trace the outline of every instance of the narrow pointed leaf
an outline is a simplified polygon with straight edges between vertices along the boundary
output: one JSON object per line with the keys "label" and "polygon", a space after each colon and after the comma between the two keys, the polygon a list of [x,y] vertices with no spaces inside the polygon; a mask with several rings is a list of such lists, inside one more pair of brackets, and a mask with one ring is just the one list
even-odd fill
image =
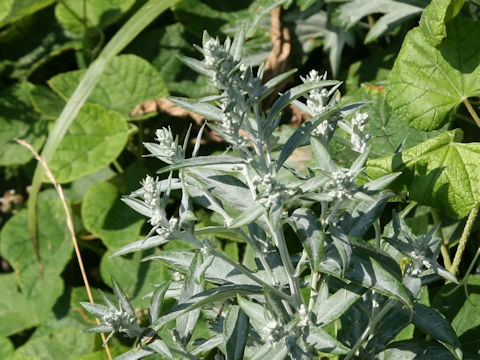
{"label": "narrow pointed leaf", "polygon": [[242,213],[236,218],[234,220],[228,227],[232,229],[235,228],[241,227],[245,225],[247,225],[253,222],[265,213],[267,209],[264,208],[261,204],[257,203],[255,203],[252,207],[246,210]]}
{"label": "narrow pointed leaf", "polygon": [[307,254],[312,270],[316,272],[320,271],[319,265],[323,255],[324,247],[325,235],[317,216],[309,209],[305,209],[298,209],[293,212],[290,218],[293,222],[296,229],[296,234],[298,235]]}
{"label": "narrow pointed leaf", "polygon": [[245,164],[246,162],[245,160],[240,158],[227,155],[218,155],[216,156],[198,156],[194,158],[190,158],[174,164],[165,167],[159,170],[158,173],[163,173],[171,171],[178,170],[188,167],[188,168],[193,167],[210,165],[227,164]]}
{"label": "narrow pointed leaf", "polygon": [[224,321],[224,337],[226,344],[226,356],[227,360],[240,360],[244,359],[244,351],[248,337],[249,327],[249,317],[243,312],[239,306],[232,306],[229,311]]}
{"label": "narrow pointed leaf", "polygon": [[168,100],[181,107],[187,110],[212,120],[218,121],[222,121],[222,117],[223,113],[220,109],[208,103],[204,102],[199,102],[192,100],[188,98],[172,97],[167,97]]}

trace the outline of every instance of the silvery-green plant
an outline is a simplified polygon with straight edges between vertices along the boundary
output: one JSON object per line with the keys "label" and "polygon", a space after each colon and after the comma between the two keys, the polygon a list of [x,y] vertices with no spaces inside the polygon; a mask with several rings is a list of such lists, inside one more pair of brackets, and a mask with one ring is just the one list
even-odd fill
{"label": "silvery-green plant", "polygon": [[[115,255],[157,247],[168,242],[182,240],[191,243],[197,250],[161,251],[143,260],[156,260],[172,269],[172,281],[158,284],[152,293],[148,325],[136,325],[129,302],[114,282],[118,308],[106,300],[107,306],[83,304],[87,310],[102,320],[103,324],[88,330],[113,332],[139,338],[136,347],[117,359],[139,359],[156,353],[168,358],[200,358],[213,350],[217,359],[311,359],[324,354],[340,355],[344,358],[384,358],[386,347],[404,327],[412,323],[436,339],[457,359],[462,356],[455,333],[443,317],[419,302],[422,286],[441,277],[454,282],[456,278],[436,263],[440,241],[435,235],[435,229],[426,235],[415,236],[403,220],[406,213],[394,216],[383,232],[379,219],[392,194],[384,190],[399,174],[394,174],[370,181],[363,173],[368,154],[369,135],[365,133],[366,114],[361,112],[361,104],[339,103],[339,82],[327,79],[316,71],[311,71],[301,84],[280,95],[268,111],[261,111],[260,103],[294,70],[263,83],[263,66],[256,71],[241,62],[243,31],[232,42],[228,39],[224,44],[205,33],[202,47],[203,61],[183,57],[186,64],[209,78],[220,94],[197,101],[183,98],[170,98],[174,103],[212,120],[207,124],[230,146],[222,155],[199,156],[201,128],[191,156],[186,156],[187,138],[182,146],[168,128],[157,130],[156,142],[144,144],[152,155],[167,164],[158,172],[169,175],[165,180],[148,176],[138,190],[123,200],[135,210],[149,218],[152,229],[145,238],[121,248]],[[232,235],[242,240],[254,258],[248,266],[233,260],[213,244],[212,238],[219,233]],[[283,111],[290,103],[312,116],[281,144],[276,134]],[[359,154],[350,166],[340,165],[329,153],[329,143],[338,140]],[[311,146],[314,163],[305,169],[295,168],[288,160],[296,148]],[[223,225],[199,227],[195,211],[202,206],[223,219]],[[210,339],[196,339],[193,334],[201,316],[211,321]],[[182,193],[177,213],[170,213],[166,208],[173,190]],[[161,311],[165,298],[176,298],[175,306]],[[334,134],[339,127],[349,136],[339,138]],[[301,245],[301,251],[293,252],[294,245]]]}

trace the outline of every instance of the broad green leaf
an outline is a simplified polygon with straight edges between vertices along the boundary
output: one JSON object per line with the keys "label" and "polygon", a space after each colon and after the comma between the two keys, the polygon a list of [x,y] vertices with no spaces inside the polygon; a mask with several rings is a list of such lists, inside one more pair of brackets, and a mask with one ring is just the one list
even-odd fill
{"label": "broad green leaf", "polygon": [[378,159],[368,160],[366,172],[373,179],[394,172],[402,172],[401,176],[392,184],[395,190],[400,191],[406,187],[409,192],[409,198],[422,204],[433,206],[448,215],[455,218],[463,218],[480,202],[480,195],[478,191],[480,184],[480,174],[478,170],[478,164],[480,160],[480,143],[457,143],[462,136],[462,131],[458,129],[441,134],[418,145],[395,155]]}
{"label": "broad green leaf", "polygon": [[99,105],[87,104],[82,109],[60,144],[54,157],[49,164],[50,168],[56,179],[60,183],[66,183],[95,172],[114,161],[123,149],[126,143],[128,136],[128,128],[127,124],[122,116],[116,112],[107,110]]}
{"label": "broad green leaf", "polygon": [[27,149],[15,142],[15,139],[22,139],[31,144],[35,149],[39,150],[45,139],[47,132],[47,121],[33,110],[28,99],[29,84],[23,84],[10,87],[0,92],[0,129],[0,145],[2,150],[0,153],[0,165],[3,166],[19,164],[23,164],[33,158],[33,154]]}
{"label": "broad green leaf", "polygon": [[[38,202],[39,218],[39,239],[38,243],[41,260],[45,274],[56,275],[60,275],[70,258],[73,246],[68,229],[66,225],[66,216],[61,202],[54,197],[57,193],[50,191],[47,198],[47,194]],[[7,260],[14,269],[19,277],[22,278],[24,272],[30,274],[38,273],[38,263],[36,257],[34,248],[28,232],[27,211],[23,209],[5,223],[1,233],[0,250],[1,256]],[[38,281],[41,275],[37,274],[38,279],[27,279],[30,281]],[[33,285],[27,282],[28,286]],[[28,292],[26,288],[24,291]]]}
{"label": "broad green leaf", "polygon": [[142,258],[153,253],[152,250],[135,253],[127,257],[112,257],[112,251],[107,251],[102,257],[100,264],[100,273],[104,282],[110,286],[112,285],[111,279],[113,276],[131,301],[134,306],[140,306],[144,307],[149,304],[149,299],[142,298],[146,295],[152,292],[154,288],[153,284],[159,283],[169,277],[166,268],[157,264],[149,262],[141,262]]}
{"label": "broad green leaf", "polygon": [[69,189],[64,189],[64,191],[67,195],[70,201],[75,202],[81,201],[88,189],[93,185],[97,183],[103,182],[115,176],[116,174],[111,168],[107,166],[94,173],[88,175],[80,178],[72,182]]}
{"label": "broad green leaf", "polygon": [[77,328],[61,328],[51,333],[31,340],[16,350],[16,355],[35,356],[43,360],[56,359],[63,359],[67,360],[72,359],[91,351],[94,350],[91,335],[80,332]]}
{"label": "broad green leaf", "polygon": [[341,101],[367,102],[359,111],[368,113],[368,120],[365,127],[365,132],[373,137],[367,142],[370,147],[370,157],[373,158],[385,156],[393,154],[398,147],[403,144],[403,150],[419,144],[424,141],[439,134],[439,131],[422,131],[411,128],[395,113],[387,103],[385,87],[380,85],[365,84],[360,88],[349,93]]}
{"label": "broad green leaf", "polygon": [[[113,58],[108,64],[100,77],[97,85],[91,94],[87,101],[101,105],[108,109],[117,111],[125,116],[134,110],[135,106],[145,101],[160,98],[168,95],[168,91],[162,78],[155,68],[146,61],[139,57],[134,55],[121,55]],[[86,72],[86,70],[78,70],[57,75],[48,81],[53,90],[66,100],[70,98]]]}
{"label": "broad green leaf", "polygon": [[37,326],[46,319],[57,299],[63,291],[63,281],[59,276],[70,259],[73,246],[66,226],[64,209],[59,200],[50,197],[55,193],[49,191],[39,201],[39,248],[43,269],[43,279],[40,273],[34,248],[28,232],[27,215],[26,209],[19,212],[5,223],[1,233],[0,244],[0,255],[8,261],[15,271],[15,273],[0,275],[0,287],[3,291],[0,301],[0,336],[9,335],[30,327]]}
{"label": "broad green leaf", "polygon": [[285,359],[289,351],[285,343],[285,338],[283,338],[273,344],[267,343],[259,348],[254,348],[254,352],[252,354],[250,358],[253,360],[276,360]]}
{"label": "broad green leaf", "polygon": [[447,35],[445,23],[454,18],[461,9],[465,1],[466,0],[433,0],[423,13],[419,24],[424,36],[425,40],[433,46],[437,46]]}
{"label": "broad green leaf", "polygon": [[[89,324],[87,319],[83,316],[87,314],[82,308],[82,312],[78,311],[80,306],[72,297],[76,290],[73,288],[71,292],[70,289],[64,292],[61,297],[58,298],[54,307],[49,315],[35,331],[29,339],[30,340],[39,338],[65,328],[77,329],[79,331],[83,331],[86,327],[90,326],[94,323],[94,319],[91,318],[92,323]],[[90,350],[86,349],[85,352],[92,350],[96,340],[92,335]],[[88,302],[85,288],[81,288],[84,294],[84,298],[81,300],[87,300]],[[98,291],[96,289],[92,289],[95,295]],[[75,307],[71,307],[74,302]],[[98,300],[96,297],[94,299]]]}
{"label": "broad green leaf", "polygon": [[14,0],[6,0],[0,3],[0,25],[3,21],[8,15],[14,2]]}
{"label": "broad green leaf", "polygon": [[316,215],[309,209],[300,208],[294,211],[290,217],[295,225],[296,233],[300,239],[309,259],[310,265],[313,271],[318,272],[319,270],[319,264],[323,256],[325,236],[323,229]]}
{"label": "broad green leaf", "polygon": [[199,98],[216,93],[216,89],[212,86],[208,84],[208,77],[201,76],[180,61],[178,56],[185,56],[198,57],[198,53],[192,48],[192,44],[198,42],[197,38],[188,33],[183,25],[179,23],[170,25],[144,32],[137,37],[125,50],[126,53],[132,53],[141,57],[148,61],[152,66],[156,68],[164,80],[167,86],[169,91],[175,95],[187,96],[191,98]]}
{"label": "broad green leaf", "polygon": [[429,360],[433,359],[438,360],[454,360],[455,358],[449,351],[439,344],[434,342],[429,342],[418,339],[413,340],[409,340],[391,343],[386,350],[382,352],[380,356],[385,360]]}
{"label": "broad green leaf", "polygon": [[6,359],[8,356],[12,355],[14,351],[14,347],[12,342],[7,338],[2,338],[4,337],[0,338],[0,356],[2,359]]}
{"label": "broad green leaf", "polygon": [[418,15],[423,11],[422,7],[402,1],[386,0],[378,0],[374,1],[368,0],[355,0],[343,4],[337,7],[333,15],[333,24],[339,26],[349,29],[359,22],[365,16],[378,13],[381,13],[382,15],[369,30],[365,39],[365,43],[372,42],[389,31],[394,29],[398,24],[403,22],[414,16]]}
{"label": "broad green leaf", "polygon": [[103,243],[109,248],[113,250],[117,250],[123,246],[138,240],[141,228],[144,222],[144,218],[121,201],[118,189],[113,185],[109,183],[96,183],[89,188],[83,199],[81,211],[83,223],[87,230],[101,238]]}
{"label": "broad green leaf", "polygon": [[[134,4],[135,0],[103,0],[99,1],[95,0],[67,0],[58,3],[55,9],[55,13],[58,20],[67,31],[76,34],[83,34],[87,27],[92,28],[103,29],[115,22]],[[78,19],[86,19],[84,23]]]}
{"label": "broad green leaf", "polygon": [[65,105],[65,101],[57,94],[44,85],[33,85],[30,90],[30,99],[35,110],[40,113],[51,119],[57,119]]}
{"label": "broad green leaf", "polygon": [[452,325],[462,345],[462,349],[467,352],[478,353],[480,348],[480,340],[477,335],[480,324],[480,312],[477,310],[480,305],[480,275],[469,275],[465,290],[460,285],[454,293],[450,293],[457,285],[451,284],[444,286],[435,295],[432,301],[432,306],[442,312],[443,314]]}
{"label": "broad green leaf", "polygon": [[[5,274],[0,274],[0,287],[2,290],[2,296],[0,296],[0,336],[9,336],[29,328],[40,325],[49,315],[58,297],[63,293],[63,281],[60,276],[54,275],[46,274],[43,280],[39,277],[38,268],[26,271],[30,274],[23,274],[23,278],[28,277],[36,280],[30,281],[33,287],[26,289],[19,288],[19,277],[13,273]],[[36,264],[33,258],[34,264]]]}
{"label": "broad green leaf", "polygon": [[2,0],[0,7],[0,26],[4,26],[13,22],[21,18],[32,14],[46,7],[55,2],[55,0],[38,0],[34,1],[22,0]]}
{"label": "broad green leaf", "polygon": [[459,105],[470,97],[480,96],[480,44],[477,40],[480,36],[480,27],[478,22],[462,18],[457,18],[446,24],[448,36],[435,48],[426,42],[421,28],[417,27],[408,33],[387,82],[387,99],[392,108],[408,124],[416,129],[427,130],[438,129],[446,123],[453,120]]}

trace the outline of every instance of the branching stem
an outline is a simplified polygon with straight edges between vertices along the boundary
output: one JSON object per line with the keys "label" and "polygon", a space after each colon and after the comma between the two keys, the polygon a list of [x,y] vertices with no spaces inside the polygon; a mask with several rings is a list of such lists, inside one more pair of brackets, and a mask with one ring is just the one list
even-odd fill
{"label": "branching stem", "polygon": [[466,244],[470,235],[471,231],[479,210],[478,204],[470,213],[468,218],[457,248],[453,262],[450,271],[455,277],[458,272],[459,265],[461,261]]}
{"label": "branching stem", "polygon": [[463,100],[463,102],[467,109],[470,114],[474,120],[478,127],[480,127],[480,118],[476,112],[475,111],[468,99],[469,98],[467,98]]}

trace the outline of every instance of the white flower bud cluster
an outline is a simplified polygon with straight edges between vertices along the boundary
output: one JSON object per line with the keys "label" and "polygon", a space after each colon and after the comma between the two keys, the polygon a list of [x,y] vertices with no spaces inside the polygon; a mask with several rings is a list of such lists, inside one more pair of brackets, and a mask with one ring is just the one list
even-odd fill
{"label": "white flower bud cluster", "polygon": [[136,326],[136,320],[135,316],[125,311],[117,309],[113,307],[110,307],[109,312],[102,316],[102,322],[114,329],[114,332],[123,332],[130,333],[130,329]]}
{"label": "white flower bud cluster", "polygon": [[[328,107],[327,103],[329,98],[329,91],[324,88],[320,88],[312,90],[308,93],[306,104],[311,116],[315,116],[320,114],[324,112]],[[312,136],[322,137],[326,135],[332,126],[326,119],[316,127],[312,132]],[[302,78],[304,83],[309,82],[317,82],[321,81],[326,80],[327,75],[326,71],[322,76],[315,70],[311,70],[306,78]]]}
{"label": "white flower bud cluster", "polygon": [[273,319],[269,320],[271,321],[268,321],[264,328],[264,332],[266,337],[266,340],[271,343],[273,343],[278,339],[282,337],[283,333],[283,328],[282,324],[277,321]]}
{"label": "white flower bud cluster", "polygon": [[221,45],[218,39],[210,38],[205,43],[203,47],[204,57],[203,63],[208,69],[213,71],[213,76],[212,81],[213,85],[220,89],[225,90],[231,98],[244,92],[248,91],[249,85],[249,76],[247,76],[248,66],[241,64],[232,57],[229,53],[230,42],[225,42],[224,46]]}
{"label": "white flower bud cluster", "polygon": [[350,141],[352,145],[352,150],[361,153],[365,151],[367,146],[367,142],[372,137],[368,134],[364,134],[365,127],[368,117],[368,113],[359,113],[351,119],[351,124],[352,132],[350,133],[351,137]]}
{"label": "white flower bud cluster", "polygon": [[225,111],[229,106],[225,100],[221,105],[221,109],[223,110],[222,119],[220,126],[222,130],[222,136],[236,148],[248,147],[248,140],[244,137],[239,134],[239,129],[241,125],[242,121],[241,117],[234,110],[227,112]]}
{"label": "white flower bud cluster", "polygon": [[159,183],[158,179],[154,179],[153,177],[147,176],[142,183],[143,187],[143,199],[146,206],[152,211],[152,215],[149,221],[153,227],[156,227],[156,234],[163,236],[167,236],[176,229],[178,228],[179,222],[178,218],[172,217],[168,220],[166,216],[165,210],[161,205],[160,197],[161,193],[159,189]]}
{"label": "white flower bud cluster", "polygon": [[325,136],[328,133],[329,129],[333,126],[327,121],[329,120],[325,120],[319,124],[311,133],[312,136],[321,137]]}
{"label": "white flower bud cluster", "polygon": [[160,153],[159,155],[163,157],[171,162],[175,159],[176,155],[176,147],[174,139],[170,129],[168,128],[162,128],[156,130],[156,138],[159,144],[158,148]]}
{"label": "white flower bud cluster", "polygon": [[329,174],[331,178],[325,185],[324,188],[327,192],[328,195],[334,199],[342,200],[347,199],[351,199],[353,194],[355,193],[357,189],[355,183],[355,174],[349,169],[340,169],[340,170],[333,172]]}
{"label": "white flower bud cluster", "polygon": [[260,79],[254,78],[250,67],[235,60],[229,52],[230,48],[230,41],[226,41],[222,47],[218,39],[210,38],[205,43],[203,47],[204,59],[203,63],[207,69],[212,70],[212,84],[216,87],[222,90],[223,99],[221,100],[220,107],[223,112],[222,120],[220,123],[220,136],[237,148],[247,147],[249,143],[247,139],[239,134],[239,130],[246,112],[249,107],[245,98],[248,93],[256,93],[257,87],[261,85]]}
{"label": "white flower bud cluster", "polygon": [[[329,97],[329,93],[327,89],[321,88],[316,89],[312,90],[308,93],[306,105],[310,111],[312,116],[320,114],[327,108],[326,104]],[[327,73],[321,75],[315,70],[311,70],[307,76],[307,77],[302,79],[304,83],[309,82],[318,82],[322,81],[326,79]]]}
{"label": "white flower bud cluster", "polygon": [[153,210],[159,206],[159,202],[160,194],[158,183],[158,179],[154,179],[153,177],[147,175],[147,176],[142,183],[144,192],[143,197],[145,204]]}
{"label": "white flower bud cluster", "polygon": [[286,186],[278,182],[275,176],[271,174],[268,174],[263,177],[257,175],[252,178],[252,183],[260,188],[261,192],[259,200],[260,204],[266,208],[271,207],[275,202],[278,197],[282,197],[291,196],[295,195],[295,190],[287,189]]}

